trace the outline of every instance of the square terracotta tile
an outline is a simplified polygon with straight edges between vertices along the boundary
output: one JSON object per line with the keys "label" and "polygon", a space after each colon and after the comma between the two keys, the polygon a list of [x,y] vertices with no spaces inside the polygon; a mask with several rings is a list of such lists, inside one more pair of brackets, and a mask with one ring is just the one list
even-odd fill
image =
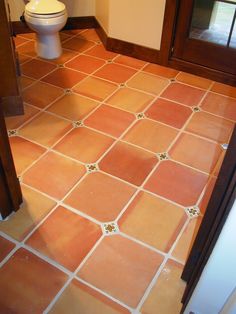
{"label": "square terracotta tile", "polygon": [[28,87],[37,81],[28,77],[20,75],[22,76],[20,76],[20,82],[19,80],[20,84],[20,85],[22,89],[22,90]]}
{"label": "square terracotta tile", "polygon": [[59,58],[51,60],[49,61],[58,65],[64,65],[64,64],[78,55],[78,52],[73,51],[65,49],[62,49],[62,54]]}
{"label": "square terracotta tile", "polygon": [[162,196],[179,204],[186,206],[195,205],[201,193],[207,182],[208,176],[202,173],[171,161],[163,161],[158,167],[146,183],[145,188],[150,191],[158,195]]}
{"label": "square terracotta tile", "polygon": [[58,143],[54,148],[56,150],[62,153],[80,161],[86,163],[93,163],[97,161],[105,152],[111,145],[114,140],[110,137],[104,135],[92,130],[85,128],[81,127],[73,130],[63,138],[63,140]]}
{"label": "square terracotta tile", "polygon": [[72,60],[66,63],[66,67],[68,67],[85,73],[90,74],[97,70],[98,68],[102,67],[105,63],[105,61],[100,59],[85,55],[80,55],[78,56]]}
{"label": "square terracotta tile", "polygon": [[123,66],[118,64],[113,63],[111,64],[107,64],[105,65],[100,69],[94,73],[94,75],[103,79],[109,80],[116,83],[124,83],[136,73],[136,70],[128,67]]}
{"label": "square terracotta tile", "polygon": [[86,76],[86,75],[80,72],[72,70],[73,69],[63,68],[58,68],[53,72],[48,75],[42,79],[44,82],[52,84],[62,88],[69,89],[71,88],[79,82],[83,80]]}
{"label": "square terracotta tile", "polygon": [[10,216],[8,220],[2,221],[0,225],[0,230],[18,241],[22,241],[45,216],[52,210],[56,203],[52,200],[26,186],[23,185],[21,186],[23,195],[23,203],[20,208],[15,214]]}
{"label": "square terracotta tile", "polygon": [[112,136],[119,137],[135,119],[135,116],[132,114],[109,106],[103,105],[102,105],[84,121],[85,125],[106,133]]}
{"label": "square terracotta tile", "polygon": [[42,313],[47,307],[66,282],[68,277],[62,272],[23,248],[21,248],[15,253],[6,264],[4,264],[0,270],[1,281],[0,282],[0,290],[1,292],[0,297],[1,309],[2,313]]}
{"label": "square terracotta tile", "polygon": [[201,216],[197,218],[193,219],[190,220],[183,233],[178,241],[176,246],[172,253],[173,258],[174,257],[183,263],[185,263],[186,262],[190,252],[196,236],[198,232],[202,220]]}
{"label": "square terracotta tile", "polygon": [[43,254],[56,261],[68,269],[72,271],[76,269],[98,240],[103,235],[100,226],[68,210],[63,207],[59,206],[30,237],[27,241],[26,244],[32,247]]}
{"label": "square terracotta tile", "polygon": [[158,161],[157,157],[153,154],[125,143],[120,142],[115,145],[101,161],[99,164],[100,169],[104,171],[120,178],[133,184],[140,186],[151,171],[154,168]]}
{"label": "square terracotta tile", "polygon": [[220,95],[212,93],[208,93],[206,97],[204,99],[201,105],[201,108],[205,111],[215,114],[228,119],[235,120],[236,122],[236,99],[227,97]]}
{"label": "square terracotta tile", "polygon": [[130,314],[130,311],[129,311],[105,296],[78,281],[74,279],[70,284],[65,290],[50,312],[50,314],[63,314],[67,312],[70,307],[70,314],[79,314],[77,313],[86,314]]}
{"label": "square terracotta tile", "polygon": [[8,129],[16,129],[39,112],[40,111],[30,105],[24,104],[24,115],[10,117],[6,117],[5,120],[7,128]]}
{"label": "square terracotta tile", "polygon": [[182,128],[192,113],[191,109],[185,106],[183,106],[174,102],[159,98],[148,108],[148,110],[144,113],[147,117],[163,123],[167,124],[176,128]]}
{"label": "square terracotta tile", "polygon": [[86,40],[94,41],[96,42],[100,41],[100,39],[98,35],[97,34],[95,29],[88,29],[84,31],[83,31],[76,35],[76,37]]}
{"label": "square terracotta tile", "polygon": [[94,99],[99,101],[103,101],[104,100],[114,92],[118,87],[116,84],[93,77],[89,77],[82,82],[76,85],[73,89],[75,92]]}
{"label": "square terracotta tile", "polygon": [[146,63],[145,61],[141,60],[135,58],[122,55],[120,55],[113,60],[116,63],[127,66],[134,68],[138,70],[144,67]]}
{"label": "square terracotta tile", "polygon": [[65,203],[77,209],[98,220],[102,222],[107,222],[112,221],[116,219],[118,215],[135,192],[134,188],[120,181],[105,174],[97,172],[98,173],[92,173],[85,177],[81,183],[75,188],[65,200]]}
{"label": "square terracotta tile", "polygon": [[148,73],[140,72],[130,79],[127,83],[128,86],[137,89],[156,95],[160,94],[164,89],[168,86],[169,82],[168,80]]}
{"label": "square terracotta tile", "polygon": [[20,36],[29,40],[35,40],[36,38],[36,33],[34,32],[30,33],[22,33]]}
{"label": "square terracotta tile", "polygon": [[77,183],[80,178],[84,175],[85,171],[84,167],[76,162],[51,152],[49,152],[38,161],[24,174],[23,178],[23,182],[49,195],[58,199],[62,199],[71,188]]}
{"label": "square terracotta tile", "polygon": [[126,141],[156,153],[166,152],[171,144],[178,134],[178,131],[170,127],[151,120],[144,119],[137,121],[135,124],[122,139]]}
{"label": "square terracotta tile", "polygon": [[32,58],[29,56],[22,54],[18,54],[18,56],[20,64],[22,64],[26,62],[31,60]]}
{"label": "square terracotta tile", "polygon": [[224,95],[231,97],[232,97],[236,98],[236,87],[235,87],[228,85],[217,82],[214,82],[213,86],[211,87],[211,91]]}
{"label": "square terracotta tile", "polygon": [[45,149],[29,141],[17,136],[15,136],[9,138],[11,149],[13,156],[17,174],[19,175],[36,160],[45,152]]}
{"label": "square terracotta tile", "polygon": [[172,78],[176,77],[176,75],[180,72],[174,69],[162,66],[155,64],[149,64],[145,66],[143,70],[145,72],[151,73],[156,75],[171,79]]}
{"label": "square terracotta tile", "polygon": [[154,97],[150,95],[144,93],[140,91],[135,90],[128,88],[119,88],[106,102],[114,107],[128,111],[136,113],[141,112],[154,100]]}
{"label": "square terracotta tile", "polygon": [[42,61],[37,59],[33,59],[28,62],[21,65],[21,69],[23,74],[27,76],[31,77],[35,79],[39,79],[46,75],[50,72],[56,69],[56,65],[53,64],[48,62]]}
{"label": "square terracotta tile", "polygon": [[185,286],[185,282],[181,280],[181,275],[183,270],[183,266],[172,260],[168,260],[159,277],[158,278],[156,283],[149,294],[141,309],[141,314],[157,314],[155,313],[165,314],[169,313],[174,314],[179,314],[181,310],[182,306],[181,300],[184,292]]}
{"label": "square terracotta tile", "polygon": [[116,236],[105,237],[95,250],[90,258],[86,262],[81,269],[78,274],[79,277],[95,286],[128,305],[135,308],[143,295],[163,260],[162,256],[134,242],[119,235],[114,235]]}
{"label": "square terracotta tile", "polygon": [[201,212],[204,216],[206,210],[212,194],[214,188],[216,183],[216,179],[215,177],[211,177],[205,189],[204,193],[200,202],[198,206],[199,206]]}
{"label": "square terracotta tile", "polygon": [[223,118],[212,115],[205,112],[199,112],[193,115],[193,116],[187,125],[185,129],[185,130],[198,135],[211,139],[220,143],[228,143],[229,140],[234,127],[234,123],[230,121],[223,119]]}
{"label": "square terracotta tile", "polygon": [[[29,40],[31,41],[26,42],[26,43],[21,45],[18,47],[17,48],[18,53],[27,55],[32,57],[36,57],[37,55],[35,47],[35,41]],[[25,33],[24,36],[26,35]]]}
{"label": "square terracotta tile", "polygon": [[5,257],[14,249],[15,245],[15,244],[6,239],[1,236],[0,237],[0,262],[2,262]]}
{"label": "square terracotta tile", "polygon": [[161,95],[161,97],[166,98],[170,100],[175,101],[188,106],[198,106],[205,93],[205,91],[197,88],[178,83],[171,83],[167,88]]}
{"label": "square terracotta tile", "polygon": [[94,43],[90,41],[85,40],[77,37],[74,37],[62,43],[62,47],[67,49],[74,50],[81,53],[82,52],[83,52],[94,46]]}
{"label": "square terracotta tile", "polygon": [[72,128],[72,124],[64,119],[59,118],[47,113],[42,113],[25,125],[20,129],[19,134],[42,145],[49,146],[53,145],[56,142],[67,132]]}
{"label": "square terracotta tile", "polygon": [[16,47],[17,47],[23,44],[28,42],[28,39],[21,37],[17,35],[18,36],[14,37],[14,40],[13,38]]}
{"label": "square terracotta tile", "polygon": [[182,228],[187,218],[186,214],[182,208],[149,194],[146,192],[140,192],[124,213],[119,221],[119,227],[120,231],[125,233],[166,253],[170,250]]}
{"label": "square terracotta tile", "polygon": [[117,54],[113,52],[109,51],[106,50],[102,44],[98,45],[97,45],[90,49],[86,51],[86,54],[92,56],[100,58],[106,60],[112,59],[117,56]]}
{"label": "square terracotta tile", "polygon": [[211,80],[187,73],[183,72],[181,72],[177,75],[176,80],[182,83],[186,83],[186,84],[190,85],[203,89],[207,89],[211,86],[212,82]]}
{"label": "square terracotta tile", "polygon": [[190,134],[182,133],[174,145],[169,152],[171,158],[180,162],[208,173],[212,172],[220,156],[222,149],[219,144],[214,143],[209,141],[195,136]]}
{"label": "square terracotta tile", "polygon": [[68,119],[71,120],[76,121],[81,120],[85,117],[93,110],[99,105],[99,103],[93,100],[84,97],[77,94],[71,93],[72,94],[67,94],[53,103],[47,110],[47,111],[51,112]]}
{"label": "square terracotta tile", "polygon": [[[25,102],[40,108],[44,108],[50,104],[53,101],[64,94],[64,93],[63,89],[41,82],[36,82],[36,83],[32,85],[23,91],[22,95]],[[42,95],[42,90],[43,92],[43,98]]]}

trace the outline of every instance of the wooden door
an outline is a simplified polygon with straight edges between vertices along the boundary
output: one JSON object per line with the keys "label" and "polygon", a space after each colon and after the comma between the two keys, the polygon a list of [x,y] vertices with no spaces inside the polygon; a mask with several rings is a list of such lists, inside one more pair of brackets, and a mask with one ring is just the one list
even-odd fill
{"label": "wooden door", "polygon": [[6,0],[0,0],[0,37],[1,41],[0,48],[0,67],[1,71],[0,80],[0,91],[1,105],[5,116],[11,116],[16,115],[23,114],[23,101],[21,95],[21,90],[19,80],[19,65],[13,39],[12,38],[13,32],[11,27],[9,7]]}
{"label": "wooden door", "polygon": [[22,202],[22,196],[19,182],[16,173],[11,152],[6,128],[5,123],[2,112],[1,101],[0,102],[0,210],[1,218],[5,218],[14,211],[18,211],[19,207]]}
{"label": "wooden door", "polygon": [[[177,20],[175,37],[173,51],[173,57],[179,59],[196,64],[200,65],[220,71],[235,75],[236,71],[236,1],[220,0],[221,1],[207,0],[180,0]],[[225,9],[225,13],[221,10]]]}
{"label": "wooden door", "polygon": [[183,298],[184,309],[188,302],[206,264],[208,260],[221,231],[235,200],[236,194],[236,159],[235,155],[236,149],[236,125],[229,144],[229,145],[213,191],[201,225],[188,259],[183,272],[182,277],[187,283],[187,286]]}

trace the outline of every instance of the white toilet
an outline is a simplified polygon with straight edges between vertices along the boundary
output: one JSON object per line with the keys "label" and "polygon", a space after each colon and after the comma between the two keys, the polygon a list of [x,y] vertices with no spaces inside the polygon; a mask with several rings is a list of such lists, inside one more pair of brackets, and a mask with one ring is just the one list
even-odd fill
{"label": "white toilet", "polygon": [[61,55],[62,51],[60,39],[59,35],[59,31],[65,26],[67,19],[67,13],[66,8],[64,4],[56,0],[31,0],[25,7],[25,11],[24,16],[27,24],[30,28],[36,32],[36,50],[39,57],[47,59],[53,59],[57,58]]}

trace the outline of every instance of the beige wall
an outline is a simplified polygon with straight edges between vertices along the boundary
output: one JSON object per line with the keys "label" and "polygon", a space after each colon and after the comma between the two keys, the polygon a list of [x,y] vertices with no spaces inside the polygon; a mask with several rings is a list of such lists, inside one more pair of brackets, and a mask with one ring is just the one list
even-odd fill
{"label": "beige wall", "polygon": [[162,27],[164,14],[165,0],[119,0],[117,1],[111,0],[110,17],[110,25],[109,36],[113,38],[122,39],[122,40],[142,45],[151,48],[160,49],[160,44],[162,31]]}
{"label": "beige wall", "polygon": [[109,33],[110,21],[110,0],[94,0],[96,1],[95,8],[95,14],[96,18],[107,34]]}
{"label": "beige wall", "polygon": [[[69,16],[94,16],[95,14],[95,0],[59,0],[62,2],[66,4]],[[20,0],[8,0],[10,6],[11,14],[11,18],[13,21],[17,21],[21,15],[24,10],[25,2],[27,2],[28,1]]]}

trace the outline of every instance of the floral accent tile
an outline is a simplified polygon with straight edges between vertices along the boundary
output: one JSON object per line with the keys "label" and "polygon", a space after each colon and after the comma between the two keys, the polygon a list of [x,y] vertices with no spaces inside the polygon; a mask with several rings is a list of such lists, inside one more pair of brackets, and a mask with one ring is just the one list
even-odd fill
{"label": "floral accent tile", "polygon": [[115,234],[119,233],[119,229],[117,223],[113,222],[110,222],[102,224],[102,229],[104,234],[107,235]]}
{"label": "floral accent tile", "polygon": [[72,124],[74,128],[84,127],[82,126],[84,126],[83,121],[73,121]]}
{"label": "floral accent tile", "polygon": [[142,112],[140,113],[138,113],[134,116],[136,116],[137,120],[144,119],[146,118],[145,114]]}
{"label": "floral accent tile", "polygon": [[95,163],[93,164],[86,164],[86,168],[88,173],[96,172],[99,171],[99,168],[97,164]]}
{"label": "floral accent tile", "polygon": [[200,210],[198,206],[190,206],[192,207],[187,207],[185,210],[189,217],[192,218],[198,217],[200,214]]}
{"label": "floral accent tile", "polygon": [[167,152],[162,152],[164,153],[157,153],[157,155],[160,161],[162,161],[170,159],[170,158]]}
{"label": "floral accent tile", "polygon": [[14,130],[8,130],[8,136],[10,137],[17,136],[18,132],[17,129],[12,129]]}
{"label": "floral accent tile", "polygon": [[192,108],[193,112],[200,112],[202,110],[197,106],[193,107]]}

